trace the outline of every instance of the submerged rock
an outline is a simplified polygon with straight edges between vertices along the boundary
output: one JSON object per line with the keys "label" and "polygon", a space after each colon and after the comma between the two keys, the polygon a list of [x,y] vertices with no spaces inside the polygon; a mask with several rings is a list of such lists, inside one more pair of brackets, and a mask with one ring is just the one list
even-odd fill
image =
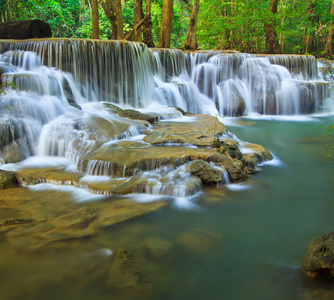
{"label": "submerged rock", "polygon": [[305,254],[303,260],[302,267],[306,275],[310,277],[316,277],[319,273],[328,271],[334,278],[334,230],[328,234],[323,235],[315,239],[307,246]]}
{"label": "submerged rock", "polygon": [[11,218],[9,219],[1,219],[0,222],[0,226],[7,226],[11,225],[22,224],[29,223],[34,221],[34,219],[30,218]]}
{"label": "submerged rock", "polygon": [[[127,198],[113,199],[104,198],[104,201],[98,201],[75,203],[66,192],[60,192],[50,193],[49,190],[37,192],[24,187],[15,188],[1,191],[1,210],[6,213],[7,218],[3,218],[0,222],[0,233],[10,245],[17,247],[37,249],[48,249],[56,243],[77,239],[87,238],[98,234],[101,230],[144,215],[168,205],[167,201],[156,201],[145,203],[137,203]],[[82,201],[82,198],[76,200]]]}
{"label": "submerged rock", "polygon": [[127,249],[121,249],[116,251],[113,255],[111,264],[106,280],[106,284],[109,288],[118,289],[126,289],[128,293],[135,295],[138,297],[142,297],[150,292],[150,283],[148,279],[145,275],[139,262],[133,250]]}
{"label": "submerged rock", "polygon": [[150,237],[152,238],[148,238],[144,241],[144,245],[146,250],[150,257],[157,259],[161,258],[166,256],[171,249],[172,247],[172,243],[166,240],[160,238],[156,238]]}
{"label": "submerged rock", "polygon": [[223,241],[223,239],[222,235],[213,232],[205,229],[198,228],[185,233],[181,235],[179,239],[179,243],[187,250],[192,251],[199,251],[201,252],[210,249],[219,244]]}

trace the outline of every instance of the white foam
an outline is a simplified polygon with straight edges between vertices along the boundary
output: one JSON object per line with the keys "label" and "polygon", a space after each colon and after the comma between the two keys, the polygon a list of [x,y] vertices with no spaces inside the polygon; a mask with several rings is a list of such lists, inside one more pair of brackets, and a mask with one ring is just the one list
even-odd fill
{"label": "white foam", "polygon": [[273,155],[273,159],[269,161],[265,161],[258,164],[259,167],[264,166],[275,166],[280,167],[278,166],[283,166],[284,164],[278,157],[273,154],[271,155]]}
{"label": "white foam", "polygon": [[72,186],[58,185],[47,183],[40,183],[42,184],[33,185],[26,187],[34,191],[55,191],[60,192],[69,193],[74,201],[81,202],[87,201],[100,200],[106,196],[101,195],[97,195],[89,192],[83,189]]}
{"label": "white foam", "polygon": [[255,113],[251,113],[245,117],[240,118],[242,119],[261,120],[267,120],[284,121],[299,122],[303,122],[318,121],[311,115],[262,115]]}
{"label": "white foam", "polygon": [[234,183],[232,184],[227,184],[226,187],[227,188],[232,191],[241,191],[246,190],[251,188],[251,185],[248,185],[244,183]]}
{"label": "white foam", "polygon": [[85,176],[80,179],[80,182],[105,182],[110,180],[112,178],[108,176],[89,175],[87,175]]}
{"label": "white foam", "polygon": [[71,170],[76,170],[76,168],[72,161],[66,158],[62,157],[53,157],[39,156],[35,156],[33,157],[27,158],[26,160],[16,163],[6,164],[1,166],[2,170],[12,171],[16,171],[24,169],[36,168],[37,169],[55,167],[53,168],[64,167]]}
{"label": "white foam", "polygon": [[126,197],[132,196],[130,197],[135,201],[139,203],[148,203],[158,201],[167,201],[172,202],[173,207],[180,209],[189,210],[199,209],[199,205],[198,207],[194,202],[195,200],[201,192],[199,192],[195,194],[195,195],[187,197],[176,197],[165,195],[143,194],[139,193],[128,195],[123,196]]}
{"label": "white foam", "polygon": [[171,197],[164,195],[145,194],[144,194],[135,193],[133,194],[124,196],[124,197],[128,197],[131,196],[131,198],[135,201],[139,203],[148,203],[158,201],[166,200],[170,198],[172,198]]}
{"label": "white foam", "polygon": [[190,123],[197,122],[195,121],[199,118],[195,117],[187,116],[183,116],[179,118],[178,118],[162,120],[159,121],[161,122],[165,122],[182,123]]}
{"label": "white foam", "polygon": [[199,209],[199,206],[194,203],[195,198],[197,198],[198,194],[196,194],[190,197],[174,197],[173,200],[173,206],[179,209],[188,210],[195,210]]}

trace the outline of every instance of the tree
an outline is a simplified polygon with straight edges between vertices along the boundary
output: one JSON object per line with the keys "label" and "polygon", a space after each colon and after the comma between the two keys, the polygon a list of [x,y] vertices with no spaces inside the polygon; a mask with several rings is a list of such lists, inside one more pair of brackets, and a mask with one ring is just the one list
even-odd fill
{"label": "tree", "polygon": [[[334,26],[333,21],[331,21],[329,27],[329,31],[326,46],[325,50],[326,54],[326,55],[331,56],[333,55],[332,42],[333,37],[334,33]],[[331,9],[331,15],[334,16],[334,0],[332,0]]]}
{"label": "tree", "polygon": [[275,15],[277,14],[277,8],[279,0],[271,0],[270,3],[270,17],[269,22],[265,24],[265,29],[266,49],[266,53],[272,54],[276,54],[280,52],[279,48],[279,44],[277,34],[275,27],[276,27]]}
{"label": "tree", "polygon": [[121,0],[114,0],[114,4],[116,16],[117,28],[117,39],[123,39],[123,23],[122,8],[122,4]]}
{"label": "tree", "polygon": [[102,7],[104,12],[106,16],[109,20],[111,26],[112,34],[112,39],[116,40],[117,39],[118,27],[117,23],[116,14],[113,1],[111,0],[100,0],[101,7]]}
{"label": "tree", "polygon": [[144,22],[143,27],[143,42],[149,47],[155,47],[155,45],[153,41],[152,33],[152,29],[151,10],[151,0],[146,0],[146,15],[148,15],[148,17],[147,21]]}
{"label": "tree", "polygon": [[92,23],[92,39],[99,39],[99,23],[98,8],[98,4],[97,0],[91,0],[91,5]]}
{"label": "tree", "polygon": [[198,47],[196,34],[197,24],[197,17],[199,9],[199,6],[200,0],[194,0],[194,3],[191,12],[188,28],[186,37],[185,42],[182,48],[188,50],[196,50]]}
{"label": "tree", "polygon": [[[133,0],[134,19],[134,26],[135,26],[140,23],[140,22],[144,17],[144,15],[142,7],[143,3],[142,0]],[[142,41],[142,29],[140,26],[135,32],[132,37],[132,40],[135,41]]]}
{"label": "tree", "polygon": [[161,48],[170,48],[171,32],[172,27],[173,7],[173,0],[163,0],[162,12],[161,19],[161,27],[159,37],[159,43],[158,47]]}

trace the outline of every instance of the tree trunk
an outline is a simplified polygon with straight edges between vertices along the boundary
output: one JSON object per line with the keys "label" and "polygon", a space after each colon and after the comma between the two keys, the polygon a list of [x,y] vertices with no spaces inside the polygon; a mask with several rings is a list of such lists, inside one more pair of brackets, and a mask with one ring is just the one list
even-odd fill
{"label": "tree trunk", "polygon": [[[333,40],[334,30],[334,25],[332,20],[330,24],[329,32],[326,45],[325,52],[326,50],[326,55],[331,56],[333,55],[332,38]],[[332,0],[331,11],[331,13],[334,17],[334,0]]]}
{"label": "tree trunk", "polygon": [[[271,54],[276,54],[280,52],[278,39],[275,27],[276,27],[276,22],[274,18],[273,19],[270,23],[265,24],[265,28],[266,48],[266,53]],[[280,0],[271,0],[270,3],[270,10],[271,14],[275,15],[277,13],[277,9],[278,1]]]}
{"label": "tree trunk", "polygon": [[[144,17],[142,6],[142,0],[135,0],[133,1],[134,9],[133,7],[134,13],[134,29],[136,26]],[[133,35],[132,37],[132,41],[142,41],[142,30],[140,26]]]}
{"label": "tree trunk", "polygon": [[161,48],[170,48],[171,33],[171,29],[173,13],[173,0],[163,0],[162,14],[161,17],[161,26],[159,38],[159,43],[158,47]]}
{"label": "tree trunk", "polygon": [[123,40],[123,24],[122,9],[122,5],[121,0],[114,0],[114,6],[116,15],[117,29],[117,39],[121,40],[122,38]]}
{"label": "tree trunk", "polygon": [[305,31],[305,35],[303,43],[304,53],[312,53],[317,51],[317,48],[316,37],[314,33],[314,28],[318,28],[319,24],[320,25],[317,19],[315,12],[315,0],[308,0],[307,3],[307,12],[306,10],[307,17],[308,21],[309,19],[309,24],[306,26]]}
{"label": "tree trunk", "polygon": [[198,47],[196,35],[197,23],[197,15],[199,10],[199,6],[200,0],[194,0],[194,2],[191,13],[187,32],[185,42],[182,48],[188,50],[196,50]]}
{"label": "tree trunk", "polygon": [[149,47],[155,47],[155,45],[153,41],[152,33],[152,29],[151,10],[151,0],[146,0],[146,15],[148,15],[148,19],[143,23],[143,42]]}
{"label": "tree trunk", "polygon": [[0,23],[0,39],[20,39],[41,38],[47,38],[52,36],[51,28],[46,22],[39,20],[27,20],[23,21],[17,21],[4,23]]}
{"label": "tree trunk", "polygon": [[115,10],[113,6],[112,0],[100,0],[99,4],[100,3],[104,11],[106,16],[109,20],[111,26],[112,34],[112,39],[117,39],[117,26],[116,15]]}
{"label": "tree trunk", "polygon": [[92,22],[92,34],[91,38],[94,39],[99,39],[99,23],[98,8],[98,4],[97,0],[91,0],[91,4]]}

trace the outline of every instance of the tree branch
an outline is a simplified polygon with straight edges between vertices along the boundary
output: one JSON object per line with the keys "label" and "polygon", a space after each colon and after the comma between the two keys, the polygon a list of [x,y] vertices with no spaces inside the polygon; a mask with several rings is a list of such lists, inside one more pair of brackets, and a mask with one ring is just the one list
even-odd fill
{"label": "tree branch", "polygon": [[149,19],[150,14],[146,14],[144,18],[129,32],[123,40],[125,40],[125,41],[130,39],[135,33],[143,24],[143,23]]}

